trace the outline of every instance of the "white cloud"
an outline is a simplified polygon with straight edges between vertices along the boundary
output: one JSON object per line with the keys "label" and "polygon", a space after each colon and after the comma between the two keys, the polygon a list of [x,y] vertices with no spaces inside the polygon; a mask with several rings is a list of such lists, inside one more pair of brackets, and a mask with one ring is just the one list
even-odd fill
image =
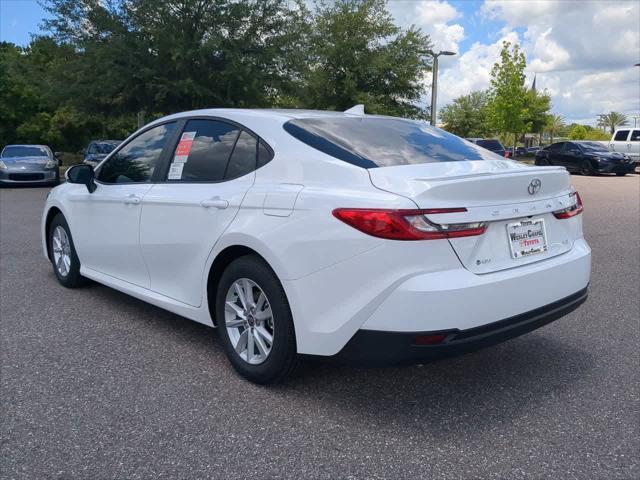
{"label": "white cloud", "polygon": [[[400,26],[407,28],[413,25],[421,29],[430,36],[434,49],[439,50],[459,51],[459,43],[465,38],[464,27],[458,22],[451,22],[462,20],[463,14],[445,0],[423,0],[419,1],[407,0],[395,0],[388,3],[388,8]],[[443,58],[441,64],[445,67],[455,62],[448,58]]]}
{"label": "white cloud", "polygon": [[498,40],[491,44],[475,43],[465,53],[461,55],[456,63],[448,69],[442,72],[440,76],[440,82],[439,95],[441,100],[437,103],[441,106],[461,95],[465,95],[475,90],[483,90],[489,88],[491,78],[490,74],[492,67],[498,61],[503,42],[518,43],[519,39],[517,32],[504,30]]}

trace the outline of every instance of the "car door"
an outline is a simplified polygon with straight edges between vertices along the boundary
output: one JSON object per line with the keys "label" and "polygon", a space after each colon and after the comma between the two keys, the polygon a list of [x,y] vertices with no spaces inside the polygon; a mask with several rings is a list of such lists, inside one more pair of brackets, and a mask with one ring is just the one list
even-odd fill
{"label": "car door", "polygon": [[151,290],[187,304],[199,307],[202,296],[202,280],[207,259],[215,243],[236,215],[247,191],[253,185],[259,147],[259,139],[238,125],[221,120],[209,118],[194,118],[187,121],[181,133],[179,142],[170,156],[165,182],[154,185],[143,201],[140,232],[141,249],[150,274]]}
{"label": "car door", "polygon": [[142,132],[125,144],[104,163],[96,173],[96,183],[97,187],[93,193],[89,193],[84,185],[72,185],[74,190],[70,196],[72,227],[75,244],[82,266],[113,277],[149,289],[149,275],[140,250],[139,241],[139,226],[142,201],[145,195],[150,189],[157,173],[156,168],[160,164],[165,148],[176,133],[175,121],[150,128]]}
{"label": "car door", "polygon": [[548,147],[549,152],[548,157],[550,165],[563,165],[564,160],[562,156],[562,152],[564,147],[565,142],[558,142]]}
{"label": "car door", "polygon": [[640,161],[640,129],[633,129],[629,138],[627,146],[627,154],[636,162]]}
{"label": "car door", "polygon": [[565,142],[563,148],[561,158],[562,156],[562,161],[561,165],[568,169],[566,170],[574,171],[578,169],[582,159],[581,155],[581,151],[578,145],[572,142]]}

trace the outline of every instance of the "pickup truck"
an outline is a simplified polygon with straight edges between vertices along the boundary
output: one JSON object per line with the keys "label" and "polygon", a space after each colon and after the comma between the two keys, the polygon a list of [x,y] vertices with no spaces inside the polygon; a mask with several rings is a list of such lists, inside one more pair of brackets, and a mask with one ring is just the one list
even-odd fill
{"label": "pickup truck", "polygon": [[609,150],[625,154],[629,156],[637,165],[640,164],[640,128],[624,128],[622,129],[617,129],[608,143]]}

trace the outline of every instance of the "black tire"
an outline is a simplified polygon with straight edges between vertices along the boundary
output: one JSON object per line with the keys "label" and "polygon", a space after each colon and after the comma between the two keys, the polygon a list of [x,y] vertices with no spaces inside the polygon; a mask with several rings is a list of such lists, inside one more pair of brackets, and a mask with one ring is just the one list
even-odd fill
{"label": "black tire", "polygon": [[616,172],[616,176],[626,176],[626,172]]}
{"label": "black tire", "polygon": [[541,166],[550,166],[550,163],[548,159],[546,158],[540,158],[535,161],[536,165]]}
{"label": "black tire", "polygon": [[581,162],[580,167],[580,171],[581,175],[585,176],[589,176],[594,174],[593,166],[592,165],[590,161],[585,159]]}
{"label": "black tire", "polygon": [[[281,382],[293,372],[299,363],[297,352],[293,319],[287,298],[279,279],[267,264],[256,255],[248,255],[239,258],[230,263],[222,274],[216,293],[215,310],[219,335],[227,356],[232,365],[238,373],[250,381],[259,384],[273,384]],[[225,305],[227,293],[235,281],[243,278],[249,279],[262,289],[267,297],[273,316],[273,341],[269,355],[262,363],[255,365],[249,363],[238,354],[235,350],[225,325]]]}
{"label": "black tire", "polygon": [[[50,226],[48,234],[49,255],[53,268],[55,274],[60,284],[67,288],[76,288],[84,285],[88,283],[87,279],[80,274],[80,262],[77,256],[70,230],[65,218],[60,212],[53,219]],[[69,250],[70,262],[70,266],[68,272],[64,276],[59,270],[54,261],[54,251],[53,238],[56,228],[63,228],[69,241],[70,251]]]}

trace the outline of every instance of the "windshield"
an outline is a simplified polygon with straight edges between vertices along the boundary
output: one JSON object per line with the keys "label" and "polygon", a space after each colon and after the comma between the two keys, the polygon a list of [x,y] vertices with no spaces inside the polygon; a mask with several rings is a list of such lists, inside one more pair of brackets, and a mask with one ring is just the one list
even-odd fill
{"label": "windshield", "polygon": [[45,147],[33,146],[8,146],[3,149],[1,157],[8,157],[49,157],[49,152]]}
{"label": "windshield", "polygon": [[479,140],[475,143],[483,148],[491,150],[491,151],[504,150],[504,148],[501,143],[497,140]]}
{"label": "windshield", "polygon": [[93,145],[93,153],[100,154],[107,154],[111,152],[116,148],[117,144],[113,143],[98,143]]}
{"label": "windshield", "polygon": [[596,142],[580,142],[579,145],[582,149],[586,151],[601,152],[609,152],[608,148],[604,145]]}
{"label": "windshield", "polygon": [[292,120],[284,124],[284,129],[295,138],[324,153],[357,166],[371,168],[401,165],[473,160],[496,160],[494,154],[445,131],[432,127],[424,122],[393,118],[359,117],[321,117]]}

